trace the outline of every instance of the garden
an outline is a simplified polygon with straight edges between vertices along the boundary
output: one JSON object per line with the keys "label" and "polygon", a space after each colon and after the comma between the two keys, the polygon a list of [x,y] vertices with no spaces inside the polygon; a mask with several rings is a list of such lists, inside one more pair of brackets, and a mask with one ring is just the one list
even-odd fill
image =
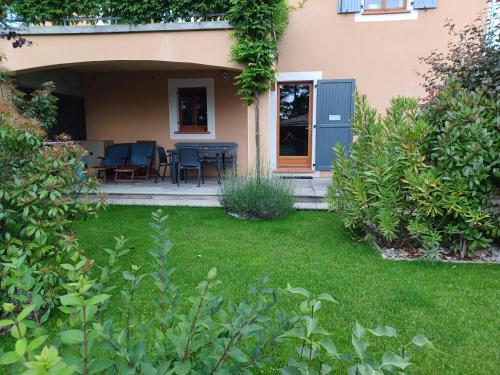
{"label": "garden", "polygon": [[[336,146],[332,182],[328,194],[331,212],[293,212],[290,186],[261,171],[258,115],[256,122],[257,170],[251,175],[224,180],[220,196],[223,209],[130,207],[107,207],[105,201],[88,196],[99,185],[93,173],[82,168],[83,149],[62,136],[56,144],[45,145],[46,131],[53,125],[56,106],[50,82],[26,97],[16,91],[6,72],[1,75],[3,104],[0,124],[0,372],[33,375],[58,374],[312,374],[490,374],[499,372],[498,324],[500,269],[496,264],[467,264],[481,252],[495,252],[500,231],[498,211],[492,204],[500,179],[498,43],[477,24],[457,32],[449,25],[456,41],[446,53],[435,53],[422,60],[430,69],[420,77],[429,96],[424,100],[396,97],[383,116],[368,106],[368,98],[357,92],[353,128],[357,139],[348,151]],[[220,1],[236,30],[233,59],[248,66],[237,80],[244,103],[259,106],[259,97],[274,81],[274,64],[289,9],[286,1]],[[395,249],[409,260],[383,260],[379,250]],[[155,6],[132,13],[130,23],[150,18]],[[128,15],[128,3],[113,2],[113,10]],[[14,48],[29,42],[14,34],[1,35],[13,39]],[[22,13],[22,2],[13,2]],[[464,262],[442,262],[447,258]]]}

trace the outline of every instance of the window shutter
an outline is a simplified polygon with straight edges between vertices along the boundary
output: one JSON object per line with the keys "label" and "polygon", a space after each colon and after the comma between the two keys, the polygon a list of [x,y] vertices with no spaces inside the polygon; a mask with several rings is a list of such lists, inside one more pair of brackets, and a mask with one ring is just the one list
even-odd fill
{"label": "window shutter", "polygon": [[337,0],[338,4],[337,8],[337,12],[340,14],[355,13],[359,13],[361,10],[361,0]]}
{"label": "window shutter", "polygon": [[432,9],[437,8],[437,0],[415,0],[413,4],[414,9]]}

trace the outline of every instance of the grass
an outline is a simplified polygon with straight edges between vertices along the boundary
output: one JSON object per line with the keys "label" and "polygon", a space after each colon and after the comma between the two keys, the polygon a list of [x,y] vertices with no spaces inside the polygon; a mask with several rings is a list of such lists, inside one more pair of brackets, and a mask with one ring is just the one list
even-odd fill
{"label": "grass", "polygon": [[[500,327],[498,317],[500,309],[500,266],[489,265],[432,263],[428,262],[398,262],[382,260],[377,251],[370,245],[353,241],[344,229],[338,216],[325,212],[295,212],[287,218],[274,221],[240,221],[229,216],[219,209],[167,208],[173,246],[172,261],[176,268],[173,281],[180,287],[184,297],[192,295],[196,286],[210,268],[217,266],[222,284],[217,291],[227,300],[237,301],[250,284],[257,282],[263,274],[268,274],[273,287],[285,287],[288,281],[294,286],[302,286],[315,293],[329,292],[339,301],[339,305],[327,306],[322,313],[322,325],[334,334],[333,338],[340,350],[350,351],[350,331],[356,320],[366,327],[389,325],[397,328],[399,335],[406,340],[419,333],[432,340],[438,351],[416,350],[412,373],[417,374],[489,374],[500,373]],[[125,235],[133,249],[122,262],[125,269],[133,264],[142,266],[142,271],[149,272],[154,268],[147,251],[150,246],[150,214],[154,207],[111,207],[97,219],[75,223],[75,230],[84,248],[100,265],[106,261],[106,254],[100,249],[113,246],[115,236]],[[156,297],[148,279],[137,293],[138,313],[147,316],[153,308],[151,300]],[[292,309],[297,309],[300,298],[290,297],[282,301],[282,306]],[[109,312],[115,319],[120,319],[118,292],[113,307]],[[284,360],[291,354],[289,347],[284,347],[278,356]]]}

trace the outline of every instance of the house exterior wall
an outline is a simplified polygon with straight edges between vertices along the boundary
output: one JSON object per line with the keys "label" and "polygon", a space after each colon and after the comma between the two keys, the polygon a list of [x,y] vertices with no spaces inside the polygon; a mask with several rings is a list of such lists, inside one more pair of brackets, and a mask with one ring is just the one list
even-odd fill
{"label": "house exterior wall", "polygon": [[[172,147],[176,141],[170,139],[168,124],[168,78],[215,78],[216,141],[233,141],[238,142],[240,167],[255,167],[255,146],[254,107],[245,107],[235,95],[233,77],[241,67],[230,60],[230,50],[233,42],[226,24],[204,29],[199,25],[180,24],[183,30],[157,30],[155,25],[140,25],[126,30],[126,25],[92,29],[64,28],[49,29],[43,34],[33,32],[28,37],[34,46],[12,49],[6,40],[0,40],[0,49],[5,55],[4,66],[17,73],[63,67],[79,70],[82,76],[81,88],[85,98],[88,138],[127,141],[139,139],[157,139],[161,145]],[[400,15],[385,15],[337,14],[337,0],[307,0],[302,7],[291,12],[289,24],[280,47],[280,55],[277,70],[281,76],[303,76],[313,72],[321,74],[322,79],[355,79],[358,91],[368,95],[369,103],[381,112],[386,108],[391,98],[400,95],[421,97],[424,93],[415,71],[426,69],[418,61],[419,57],[428,55],[433,49],[444,50],[450,37],[443,26],[449,18],[460,28],[476,19],[487,7],[487,0],[438,0],[436,9],[420,10]],[[262,95],[260,113],[262,153],[264,165],[272,169],[276,164],[276,148],[277,106],[275,90]],[[231,79],[226,81],[222,78],[221,71],[229,72]]]}
{"label": "house exterior wall", "polygon": [[[487,0],[438,0],[436,9],[419,10],[415,19],[395,21],[390,15],[377,16],[365,15],[362,22],[356,22],[360,18],[359,14],[337,14],[337,1],[329,0],[307,0],[303,8],[291,12],[290,21],[281,44],[278,71],[287,72],[323,71],[323,79],[356,79],[357,88],[368,96],[369,102],[379,110],[384,110],[391,98],[399,95],[420,97],[424,94],[415,72],[423,69],[417,58],[428,55],[433,49],[445,49],[449,36],[443,26],[448,18],[457,24],[457,29],[475,20],[487,6]],[[370,17],[379,17],[377,22],[370,22]]]}
{"label": "house exterior wall", "polygon": [[235,93],[236,88],[233,83],[234,73],[230,73],[226,80],[220,71],[205,70],[207,71],[166,71],[82,73],[81,86],[85,102],[87,131],[87,139],[92,140],[112,140],[116,142],[134,142],[138,140],[156,140],[158,144],[167,148],[174,148],[175,143],[182,141],[170,139],[169,118],[168,79],[194,78],[214,78],[215,100],[216,142],[238,142],[239,167],[247,169],[248,154],[247,107],[243,105]]}
{"label": "house exterior wall", "polygon": [[[227,29],[217,30],[156,31],[151,32],[109,33],[81,34],[37,34],[29,35],[28,39],[33,43],[33,47],[25,47],[14,50],[9,46],[9,42],[3,39],[0,42],[0,50],[6,54],[7,59],[2,63],[10,70],[19,72],[69,66],[76,67],[83,63],[111,63],[119,61],[140,62],[155,62],[159,63],[168,62],[198,64],[202,67],[206,66],[219,67],[229,69],[239,69],[240,67],[231,61],[230,54],[232,40]],[[77,28],[68,28],[69,31]]]}

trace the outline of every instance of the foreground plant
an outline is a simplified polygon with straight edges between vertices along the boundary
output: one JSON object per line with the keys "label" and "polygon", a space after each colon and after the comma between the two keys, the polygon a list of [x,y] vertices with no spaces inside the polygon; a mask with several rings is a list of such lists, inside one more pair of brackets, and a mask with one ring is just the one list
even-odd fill
{"label": "foreground plant", "polygon": [[102,206],[101,201],[90,201],[83,193],[95,190],[98,186],[94,176],[84,174],[81,159],[85,150],[63,138],[62,142],[51,146],[44,145],[45,133],[39,121],[22,116],[12,109],[8,109],[0,114],[0,217],[0,301],[14,302],[18,313],[22,304],[35,300],[42,305],[39,318],[43,321],[48,313],[59,303],[58,297],[62,291],[61,284],[65,282],[64,271],[58,265],[69,261],[76,262],[81,258],[78,243],[71,231],[72,220],[94,216]]}
{"label": "foreground plant", "polygon": [[[379,365],[366,355],[367,343],[361,326],[355,327],[356,343],[353,337],[356,354],[352,356],[338,354],[328,332],[320,328],[317,315],[322,303],[335,303],[333,297],[324,293],[312,299],[306,289],[289,287],[287,291],[307,298],[300,305],[301,315],[295,316],[278,309],[278,292],[267,286],[268,278],[263,278],[260,286],[250,288],[250,298],[243,298],[237,303],[227,304],[213,292],[219,283],[216,268],[209,271],[206,278],[198,286],[196,295],[187,299],[188,305],[180,303],[178,289],[170,282],[173,271],[167,259],[171,249],[165,222],[167,218],[157,211],[153,214],[154,246],[150,253],[157,263],[157,270],[149,274],[141,273],[140,267],[132,265],[131,270],[122,272],[128,286],[123,292],[123,324],[115,325],[112,320],[102,320],[101,312],[111,298],[110,294],[102,292],[111,290],[104,282],[109,280],[108,275],[116,270],[116,259],[125,252],[123,239],[118,239],[116,249],[109,252],[109,266],[103,267],[99,283],[91,279],[93,262],[85,258],[74,264],[64,264],[68,282],[62,285],[66,293],[60,297],[60,311],[66,315],[60,321],[58,334],[51,338],[28,317],[38,310],[37,304],[24,304],[21,313],[16,313],[14,304],[5,303],[2,307],[5,318],[0,321],[0,327],[7,327],[15,341],[9,351],[0,348],[0,364],[8,374],[46,375],[95,374],[250,374],[260,371],[270,374],[277,365],[273,355],[278,345],[285,341],[300,339],[299,358],[290,360],[288,366],[280,371],[284,374],[328,374],[334,369],[336,361],[351,361],[356,374],[373,374],[367,369],[381,370],[403,369],[410,365],[406,344],[398,353],[387,352]],[[134,297],[145,277],[151,277],[159,291],[157,306],[152,316],[140,316]],[[395,336],[395,330],[387,327],[370,331],[376,336]],[[424,338],[419,336],[412,341],[419,346],[431,344]]]}

